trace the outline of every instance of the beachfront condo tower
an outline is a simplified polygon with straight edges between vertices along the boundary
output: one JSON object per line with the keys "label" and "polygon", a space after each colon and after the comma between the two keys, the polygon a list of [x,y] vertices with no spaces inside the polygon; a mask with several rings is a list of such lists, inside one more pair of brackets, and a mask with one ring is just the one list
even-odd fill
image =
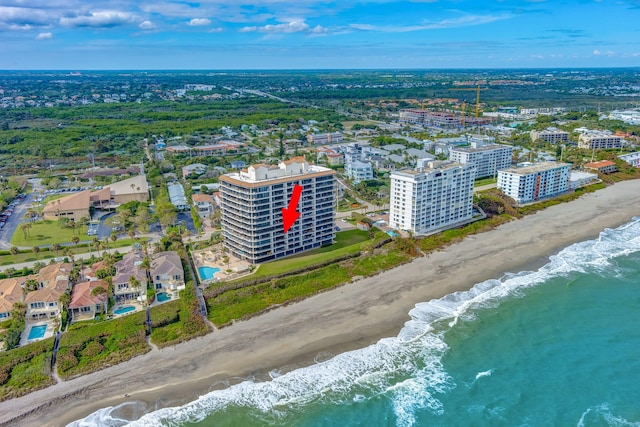
{"label": "beachfront condo tower", "polygon": [[470,164],[476,167],[476,174],[475,179],[487,177],[496,176],[498,170],[510,167],[512,163],[512,157],[513,147],[494,143],[476,142],[472,141],[470,147],[452,147],[449,152],[449,160],[464,164]]}
{"label": "beachfront condo tower", "polygon": [[520,204],[532,202],[564,193],[569,190],[570,164],[566,163],[552,162],[545,162],[526,167],[506,169],[498,172],[498,176],[497,187],[510,197]]}
{"label": "beachfront condo tower", "polygon": [[[225,247],[236,257],[256,264],[291,255],[333,243],[335,235],[335,170],[309,164],[303,157],[295,157],[290,160],[282,161],[277,165],[256,164],[235,173],[229,173],[220,177],[220,190],[222,225],[222,231]],[[300,216],[286,233],[284,233],[282,208],[288,208],[295,185],[301,186],[302,190],[297,208]]]}
{"label": "beachfront condo tower", "polygon": [[414,170],[404,170],[396,171],[391,174],[390,215],[389,224],[392,228],[410,231],[417,234],[421,234],[443,229],[468,221],[472,218],[473,188],[475,173],[475,167],[454,162],[441,162],[436,161],[427,163],[427,167]]}

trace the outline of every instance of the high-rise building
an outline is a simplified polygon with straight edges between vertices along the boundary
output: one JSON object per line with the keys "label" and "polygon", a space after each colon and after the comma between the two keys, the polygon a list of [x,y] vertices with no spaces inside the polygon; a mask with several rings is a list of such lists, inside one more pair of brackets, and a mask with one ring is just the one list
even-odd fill
{"label": "high-rise building", "polygon": [[479,144],[472,144],[471,147],[451,147],[449,150],[449,160],[464,164],[469,164],[475,166],[476,170],[476,179],[485,177],[494,176],[498,170],[510,167],[512,162],[512,155],[513,147],[506,145],[477,143]]}
{"label": "high-rise building", "polygon": [[[281,162],[277,165],[255,164],[239,172],[226,174],[220,177],[220,189],[222,228],[225,247],[235,256],[255,264],[291,255],[332,243],[335,236],[334,226],[335,214],[335,170],[308,164],[303,157],[295,157],[290,160]],[[297,210],[301,214],[289,231],[284,234],[282,208],[288,208],[295,184],[303,187]]]}
{"label": "high-rise building", "polygon": [[447,227],[468,220],[472,218],[473,187],[476,167],[452,162],[430,162],[427,168],[415,170],[406,170],[396,171],[391,174],[390,205],[389,225],[393,228],[405,230],[410,230],[415,233],[423,233]]}
{"label": "high-rise building", "polygon": [[497,187],[518,203],[526,203],[562,194],[568,190],[570,171],[570,164],[566,163],[552,162],[545,162],[534,165],[520,168],[514,168],[498,171],[498,178]]}

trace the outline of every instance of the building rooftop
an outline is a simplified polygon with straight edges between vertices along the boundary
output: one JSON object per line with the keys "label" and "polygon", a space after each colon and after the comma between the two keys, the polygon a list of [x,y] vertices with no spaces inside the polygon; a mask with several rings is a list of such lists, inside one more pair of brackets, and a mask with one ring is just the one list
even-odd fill
{"label": "building rooftop", "polygon": [[80,192],[68,195],[58,199],[52,200],[45,206],[42,212],[43,214],[72,211],[84,209],[88,209],[90,202],[90,190],[85,190]]}
{"label": "building rooftop", "polygon": [[572,165],[568,163],[552,162],[544,162],[532,165],[518,168],[510,168],[502,170],[503,172],[512,173],[520,175],[526,175],[545,171],[550,170],[561,167],[569,167]]}
{"label": "building rooftop", "polygon": [[277,165],[256,164],[250,166],[246,169],[239,172],[228,173],[220,177],[219,180],[225,182],[233,183],[237,185],[256,187],[295,180],[303,177],[306,175],[332,175],[336,173],[331,169],[315,165],[310,165],[302,156],[298,156],[286,161],[282,161]]}
{"label": "building rooftop", "polygon": [[611,161],[607,160],[600,160],[602,161],[591,162],[584,165],[585,168],[590,168],[597,169],[605,167],[614,166],[615,166],[615,163]]}
{"label": "building rooftop", "polygon": [[476,152],[489,151],[506,148],[513,148],[507,145],[497,144],[487,144],[489,145],[480,146],[476,148],[472,147],[459,147],[451,148],[450,151],[463,152],[471,153]]}

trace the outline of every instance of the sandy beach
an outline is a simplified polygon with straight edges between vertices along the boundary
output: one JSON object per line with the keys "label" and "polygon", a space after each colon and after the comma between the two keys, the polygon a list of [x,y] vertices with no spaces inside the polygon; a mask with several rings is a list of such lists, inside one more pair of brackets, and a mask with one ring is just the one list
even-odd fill
{"label": "sandy beach", "polygon": [[640,180],[619,183],[570,203],[561,204],[479,235],[472,236],[450,247],[374,277],[356,281],[297,303],[282,307],[183,344],[161,350],[155,350],[124,363],[11,400],[0,403],[0,425],[40,426],[44,425],[63,426],[100,408],[132,400],[146,402],[148,409],[183,404],[214,388],[218,388],[250,378],[265,379],[270,369],[285,371],[314,363],[314,357],[321,353],[325,356],[363,347],[384,337],[395,336],[409,318],[408,313],[415,304],[470,288],[476,283],[511,272],[536,269],[546,263],[550,255],[573,243],[594,238],[605,228],[614,228],[640,215]]}

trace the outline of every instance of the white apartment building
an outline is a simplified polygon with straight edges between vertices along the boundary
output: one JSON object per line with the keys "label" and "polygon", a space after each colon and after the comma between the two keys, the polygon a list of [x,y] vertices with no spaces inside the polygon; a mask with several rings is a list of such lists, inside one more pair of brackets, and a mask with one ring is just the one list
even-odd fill
{"label": "white apartment building", "polygon": [[498,170],[510,167],[512,163],[512,157],[513,147],[499,144],[472,144],[471,147],[450,147],[449,152],[449,160],[464,164],[469,164],[475,166],[476,170],[476,174],[475,179],[485,177],[494,176]]}
{"label": "white apartment building", "polygon": [[444,228],[472,218],[473,187],[475,174],[475,167],[469,164],[465,165],[452,162],[431,162],[426,169],[394,171],[391,175],[390,206],[389,225],[393,228],[411,231],[418,234]]}
{"label": "white apartment building", "polygon": [[357,161],[353,161],[345,164],[345,174],[356,183],[367,180],[370,180],[374,178],[373,173],[373,168],[370,163]]}
{"label": "white apartment building", "polygon": [[[291,255],[332,243],[335,236],[334,226],[335,214],[335,171],[307,163],[303,157],[295,157],[290,160],[281,162],[277,165],[255,164],[239,172],[222,175],[219,179],[223,238],[225,247],[235,256],[255,264]],[[303,187],[297,210],[301,215],[285,235],[283,228],[282,208],[288,208],[295,184]]]}
{"label": "white apartment building", "polygon": [[580,134],[578,144],[578,148],[589,149],[614,149],[622,147],[623,141],[621,137],[613,135],[607,131],[594,131],[585,132]]}
{"label": "white apartment building", "polygon": [[549,127],[541,131],[533,130],[530,133],[530,135],[532,142],[537,142],[535,141],[540,140],[551,143],[563,143],[568,142],[569,134],[568,132],[560,130],[554,127]]}
{"label": "white apartment building", "polygon": [[618,156],[618,158],[622,159],[622,160],[635,167],[640,168],[640,152],[632,152],[634,153],[630,153]]}
{"label": "white apartment building", "polygon": [[343,134],[339,132],[331,132],[333,133],[328,133],[312,134],[308,135],[307,138],[308,142],[315,145],[324,144],[338,143],[343,141]]}
{"label": "white apartment building", "polygon": [[568,190],[570,171],[570,164],[566,163],[552,162],[544,162],[537,164],[520,168],[514,168],[498,171],[498,178],[497,187],[510,197],[520,204],[531,202],[561,194]]}

